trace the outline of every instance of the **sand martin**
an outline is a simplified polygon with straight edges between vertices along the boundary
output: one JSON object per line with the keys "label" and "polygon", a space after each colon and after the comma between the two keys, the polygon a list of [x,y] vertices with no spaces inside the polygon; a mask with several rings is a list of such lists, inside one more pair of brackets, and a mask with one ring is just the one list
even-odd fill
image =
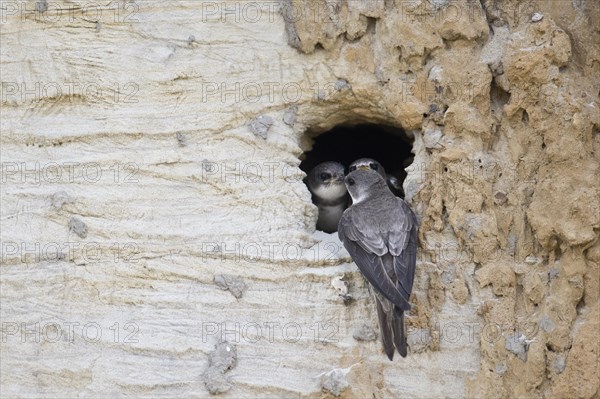
{"label": "sand martin", "polygon": [[344,212],[339,224],[338,233],[340,239],[363,275],[373,288],[377,310],[383,348],[389,359],[393,360],[394,348],[404,358],[407,354],[407,343],[404,328],[404,311],[410,310],[409,300],[412,289],[415,272],[418,228],[416,216],[406,203],[391,192],[382,176],[364,164],[348,174],[344,180],[353,201],[352,205]]}
{"label": "sand martin", "polygon": [[330,233],[337,230],[339,221],[349,202],[349,198],[344,181],[344,166],[337,162],[325,162],[318,165],[309,172],[308,177],[308,187],[312,195],[314,204],[318,206],[319,214],[317,224],[317,229]]}
{"label": "sand martin", "polygon": [[355,170],[359,167],[364,167],[369,168],[376,171],[383,177],[393,194],[398,197],[404,198],[404,192],[400,180],[396,177],[391,175],[387,175],[383,166],[377,161],[373,159],[369,158],[360,158],[351,163],[349,169],[349,173]]}

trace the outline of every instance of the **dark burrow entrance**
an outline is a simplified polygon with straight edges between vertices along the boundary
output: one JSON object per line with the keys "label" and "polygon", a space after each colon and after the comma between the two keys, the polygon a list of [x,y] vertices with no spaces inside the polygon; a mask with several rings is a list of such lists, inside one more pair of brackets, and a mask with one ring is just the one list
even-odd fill
{"label": "dark burrow entrance", "polygon": [[329,131],[320,134],[315,137],[312,149],[304,154],[300,167],[307,174],[316,166],[322,162],[333,161],[341,163],[345,168],[347,174],[350,163],[360,158],[372,158],[379,162],[384,168],[387,175],[396,177],[401,186],[406,176],[405,168],[413,161],[412,146],[413,138],[409,137],[402,129],[383,125],[369,124],[351,126],[338,126]]}

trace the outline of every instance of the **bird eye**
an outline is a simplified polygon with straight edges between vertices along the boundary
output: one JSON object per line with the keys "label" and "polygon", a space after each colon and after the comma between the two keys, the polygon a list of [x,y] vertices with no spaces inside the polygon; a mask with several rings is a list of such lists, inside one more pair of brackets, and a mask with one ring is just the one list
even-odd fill
{"label": "bird eye", "polygon": [[347,184],[351,186],[353,186],[355,184],[355,180],[351,178],[347,179]]}
{"label": "bird eye", "polygon": [[353,165],[349,167],[349,171],[355,171],[357,168],[357,166],[355,165]]}
{"label": "bird eye", "polygon": [[369,165],[371,169],[375,170],[376,172],[378,169],[378,165],[374,163],[370,163]]}
{"label": "bird eye", "polygon": [[322,173],[321,172],[320,177],[323,181],[327,180],[331,178],[331,174],[327,173]]}

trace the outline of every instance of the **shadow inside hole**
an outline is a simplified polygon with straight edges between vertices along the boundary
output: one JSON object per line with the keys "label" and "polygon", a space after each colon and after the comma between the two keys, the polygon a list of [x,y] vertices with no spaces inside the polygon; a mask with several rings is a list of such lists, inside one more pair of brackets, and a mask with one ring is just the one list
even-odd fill
{"label": "shadow inside hole", "polygon": [[314,138],[314,144],[312,149],[304,154],[305,158],[300,164],[300,168],[307,173],[318,164],[327,161],[336,161],[344,165],[346,170],[352,162],[360,158],[371,158],[377,160],[384,168],[387,174],[397,177],[402,184],[406,176],[405,168],[411,164],[414,157],[411,152],[412,148],[412,141],[402,129],[382,125],[368,124],[351,126],[339,126]]}

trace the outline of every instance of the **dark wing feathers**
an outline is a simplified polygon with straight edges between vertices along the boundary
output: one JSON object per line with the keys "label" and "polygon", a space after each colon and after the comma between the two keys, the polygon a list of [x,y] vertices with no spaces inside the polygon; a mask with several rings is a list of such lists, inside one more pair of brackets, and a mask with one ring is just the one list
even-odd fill
{"label": "dark wing feathers", "polygon": [[[388,318],[390,315],[390,310],[385,308],[383,304],[380,300],[376,294],[375,300],[377,307],[377,312],[380,329],[380,333],[383,347],[386,354],[389,360],[393,360],[394,352],[394,344],[393,329],[390,322],[392,321]],[[391,304],[389,300],[387,304]]]}
{"label": "dark wing feathers", "polygon": [[338,236],[342,242],[349,240],[358,244],[361,248],[370,253],[380,256],[388,252],[387,246],[382,235],[378,233],[377,226],[373,226],[370,222],[369,217],[362,212],[354,212],[354,208],[350,207],[344,211],[338,229]]}
{"label": "dark wing feathers", "polygon": [[[356,223],[353,219],[353,211],[350,207],[343,214],[339,224],[338,232],[338,236],[342,242],[349,240],[354,242],[360,246],[365,251],[376,255],[381,256],[388,252],[387,247],[382,236],[379,234],[370,234],[366,231],[369,227],[366,221],[360,220]],[[357,227],[360,223],[361,228]]]}
{"label": "dark wing feathers", "polygon": [[[389,300],[401,309],[410,310],[409,299],[412,288],[416,263],[417,235],[417,221],[413,212],[403,200],[396,198],[391,214],[387,215],[383,223],[376,224],[371,222],[372,215],[367,215],[363,212],[357,212],[351,207],[345,211],[340,221],[338,232],[338,236],[367,280]],[[392,269],[386,260],[385,265],[383,257],[388,253],[393,256]]]}
{"label": "dark wing feathers", "polygon": [[373,210],[381,209],[376,206],[370,209],[350,207],[345,211],[339,223],[338,236],[367,281],[374,287],[381,337],[384,350],[389,359],[393,359],[395,347],[402,357],[407,357],[407,342],[404,327],[404,310],[410,310],[409,299],[413,283],[416,264],[417,236],[417,220],[411,209],[400,198],[388,204],[385,215],[374,215]]}
{"label": "dark wing feathers", "polygon": [[360,270],[369,283],[385,297],[397,306],[407,310],[411,308],[408,301],[398,290],[395,284],[388,276],[385,270],[380,257],[375,254],[370,253],[366,251],[359,245],[355,242],[350,240],[343,241],[345,247]]}
{"label": "dark wing feathers", "polygon": [[409,297],[412,290],[416,265],[416,259],[418,235],[418,223],[416,217],[410,208],[402,200],[402,204],[404,209],[404,220],[407,224],[408,228],[403,235],[403,249],[394,259],[394,268],[396,272],[398,284]]}
{"label": "dark wing feathers", "polygon": [[417,237],[417,227],[415,225],[408,235],[409,239],[406,247],[398,256],[394,257],[394,267],[396,274],[399,287],[403,293],[409,296],[412,290],[416,265]]}
{"label": "dark wing feathers", "polygon": [[399,353],[403,357],[407,357],[407,342],[406,335],[404,329],[404,312],[400,309],[395,306],[392,315],[387,316],[392,318],[392,330],[394,339],[394,343]]}
{"label": "dark wing feathers", "polygon": [[407,356],[407,344],[406,335],[404,329],[404,312],[379,294],[375,294],[375,298],[380,329],[380,333],[383,347],[386,354],[391,361],[393,359],[395,347],[403,358]]}
{"label": "dark wing feathers", "polygon": [[401,252],[405,250],[409,242],[410,234],[411,231],[416,228],[417,224],[416,218],[413,212],[403,200],[396,198],[396,205],[389,219],[391,222],[387,229],[389,236],[388,244],[390,253],[395,256],[399,256]]}

